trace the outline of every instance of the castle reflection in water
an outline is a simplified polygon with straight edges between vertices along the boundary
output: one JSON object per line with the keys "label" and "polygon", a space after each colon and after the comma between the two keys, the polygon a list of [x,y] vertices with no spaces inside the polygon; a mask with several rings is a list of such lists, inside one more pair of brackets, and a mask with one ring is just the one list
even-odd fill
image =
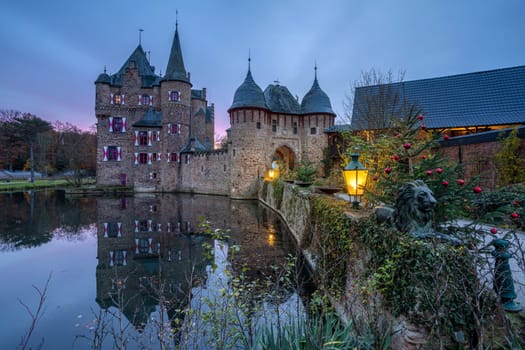
{"label": "castle reflection in water", "polygon": [[222,197],[184,194],[174,195],[145,194],[119,198],[97,198],[97,234],[98,238],[96,280],[96,300],[102,309],[119,308],[138,331],[144,329],[151,314],[157,310],[161,298],[166,306],[167,317],[172,320],[183,316],[177,314],[189,306],[192,288],[206,284],[207,273],[206,266],[210,265],[209,250],[202,245],[206,242],[212,247],[211,237],[202,234],[200,225],[206,220],[211,228],[231,229],[229,243],[238,245],[242,248],[236,255],[234,265],[249,264],[248,278],[262,278],[275,271],[271,266],[282,265],[289,253],[295,254],[295,246],[276,215],[255,201],[238,201]]}

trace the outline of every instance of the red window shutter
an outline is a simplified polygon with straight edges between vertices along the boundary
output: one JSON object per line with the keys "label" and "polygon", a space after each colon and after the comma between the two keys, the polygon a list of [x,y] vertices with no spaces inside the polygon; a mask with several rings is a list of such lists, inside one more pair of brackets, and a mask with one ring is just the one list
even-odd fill
{"label": "red window shutter", "polygon": [[152,131],[148,131],[148,146],[152,146],[153,137],[152,135]]}
{"label": "red window shutter", "polygon": [[167,153],[166,158],[166,159],[169,164],[170,161],[170,157],[171,159],[170,154],[171,153]]}
{"label": "red window shutter", "polygon": [[123,93],[121,96],[121,104],[124,105],[125,103],[125,96]]}
{"label": "red window shutter", "polygon": [[123,117],[122,120],[122,133],[125,133],[126,131],[126,117]]}
{"label": "red window shutter", "polygon": [[108,223],[106,222],[103,223],[104,229],[104,237],[107,238],[108,236]]}
{"label": "red window shutter", "polygon": [[110,95],[110,104],[114,104],[114,100],[113,97],[114,99],[114,95],[112,92]]}
{"label": "red window shutter", "polygon": [[149,105],[152,106],[153,106],[153,97],[154,96],[150,95],[150,100]]}
{"label": "red window shutter", "polygon": [[139,95],[138,98],[138,105],[141,106],[142,104],[142,95]]}
{"label": "red window shutter", "polygon": [[139,146],[139,131],[135,130],[135,137],[134,144],[135,146]]}
{"label": "red window shutter", "polygon": [[157,156],[157,161],[161,161],[161,153],[159,152]]}
{"label": "red window shutter", "polygon": [[167,133],[170,134],[171,134],[171,124],[167,124],[168,126],[168,128]]}
{"label": "red window shutter", "polygon": [[121,161],[122,157],[122,151],[120,146],[117,146],[117,161]]}
{"label": "red window shutter", "polygon": [[109,117],[108,120],[108,128],[110,133],[114,132],[113,131],[113,117]]}
{"label": "red window shutter", "polygon": [[137,165],[138,165],[138,159],[139,155],[136,151],[134,154],[134,164]]}
{"label": "red window shutter", "polygon": [[181,134],[181,124],[178,124],[178,134]]}
{"label": "red window shutter", "polygon": [[108,148],[107,146],[103,146],[103,161],[108,161]]}
{"label": "red window shutter", "polygon": [[160,142],[160,139],[161,133],[162,132],[158,131],[156,133],[156,141]]}
{"label": "red window shutter", "polygon": [[152,163],[152,153],[148,153],[147,155],[148,159],[148,164],[151,165]]}

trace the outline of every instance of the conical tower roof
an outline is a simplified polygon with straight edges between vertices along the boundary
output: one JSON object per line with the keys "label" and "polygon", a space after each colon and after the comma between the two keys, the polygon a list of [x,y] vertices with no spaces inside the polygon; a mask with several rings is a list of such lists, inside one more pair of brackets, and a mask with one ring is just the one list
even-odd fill
{"label": "conical tower roof", "polygon": [[174,36],[172,45],[164,80],[175,80],[189,82],[189,79],[184,65],[182,53],[179,36],[178,30],[178,26],[177,24]]}
{"label": "conical tower roof", "polygon": [[250,66],[248,72],[244,81],[237,89],[234,95],[233,103],[230,108],[231,109],[235,108],[248,107],[268,108],[265,99],[264,94],[262,90],[255,82],[252,76]]}
{"label": "conical tower roof", "polygon": [[335,114],[332,109],[330,100],[326,93],[320,88],[317,78],[317,67],[315,67],[315,76],[313,84],[310,90],[306,94],[303,99],[301,104],[302,114],[324,113]]}

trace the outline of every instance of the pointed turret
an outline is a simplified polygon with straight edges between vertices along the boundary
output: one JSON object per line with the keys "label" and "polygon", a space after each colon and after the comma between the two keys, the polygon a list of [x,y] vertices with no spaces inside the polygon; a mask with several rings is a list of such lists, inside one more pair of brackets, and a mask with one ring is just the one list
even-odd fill
{"label": "pointed turret", "polygon": [[323,113],[327,113],[335,115],[332,109],[330,100],[326,93],[320,88],[317,78],[317,66],[315,66],[315,73],[314,80],[313,84],[311,88],[304,97],[301,104],[302,113],[305,114]]}
{"label": "pointed turret", "polygon": [[177,23],[172,45],[168,63],[165,75],[163,80],[175,80],[187,82],[189,83],[189,78],[184,65],[181,47],[179,38],[178,27]]}
{"label": "pointed turret", "polygon": [[249,57],[249,63],[248,72],[244,81],[237,89],[234,95],[233,103],[229,109],[247,107],[268,108],[265,99],[264,94],[262,90],[255,82],[252,76],[251,71],[250,63],[251,59]]}

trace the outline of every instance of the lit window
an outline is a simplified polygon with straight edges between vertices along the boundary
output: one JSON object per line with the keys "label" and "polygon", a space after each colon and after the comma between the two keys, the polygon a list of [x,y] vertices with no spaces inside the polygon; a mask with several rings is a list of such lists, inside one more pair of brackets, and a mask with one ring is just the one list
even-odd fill
{"label": "lit window", "polygon": [[147,146],[148,144],[148,132],[146,131],[140,131],[139,134],[139,145],[143,146]]}
{"label": "lit window", "polygon": [[108,160],[111,161],[117,161],[119,157],[118,156],[119,151],[117,146],[108,146]]}
{"label": "lit window", "polygon": [[114,94],[113,97],[113,104],[120,105],[122,102],[122,95],[118,94]]}
{"label": "lit window", "polygon": [[169,101],[175,102],[179,102],[180,100],[180,92],[178,91],[170,91],[169,96]]}
{"label": "lit window", "polygon": [[310,130],[310,134],[312,134],[312,135],[316,134],[316,127],[312,127]]}
{"label": "lit window", "polygon": [[138,159],[140,164],[147,164],[148,160],[148,156],[147,153],[139,153],[139,159]]}

